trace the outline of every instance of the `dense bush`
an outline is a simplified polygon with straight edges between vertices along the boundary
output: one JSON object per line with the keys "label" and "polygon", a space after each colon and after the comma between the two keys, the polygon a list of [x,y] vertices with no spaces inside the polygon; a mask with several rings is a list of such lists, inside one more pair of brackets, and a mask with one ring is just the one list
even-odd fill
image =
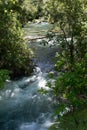
{"label": "dense bush", "polygon": [[[52,1],[47,1],[45,8],[46,8],[46,13],[48,16],[50,21],[56,23],[56,27],[57,25],[60,29],[59,33],[62,35],[59,42],[58,43],[60,47],[60,53],[57,53],[57,62],[55,66],[58,72],[60,73],[55,82],[55,87],[52,88],[53,90],[54,95],[56,95],[56,97],[61,97],[67,99],[68,103],[63,103],[63,104],[62,108],[64,109],[67,107],[71,107],[74,109],[76,109],[80,107],[78,106],[85,104],[87,100],[87,93],[86,95],[87,87],[87,80],[86,82],[87,76],[87,67],[86,69],[87,63],[87,40],[86,36],[87,32],[87,25],[86,23],[87,17],[85,17],[86,15],[86,4],[84,0],[70,1],[72,0],[50,0]],[[61,100],[60,103],[61,105]]]}
{"label": "dense bush", "polygon": [[[68,128],[64,123],[65,123],[64,117],[67,118],[67,116],[71,114],[72,118],[75,123],[76,129],[79,129],[80,125],[80,124],[83,125],[83,121],[84,123],[84,127],[83,129],[86,129],[85,121],[84,120],[84,115],[82,118],[80,115],[81,121],[77,116],[73,116],[75,112],[81,111],[87,107],[87,21],[87,16],[86,18],[87,10],[87,4],[85,0],[78,0],[74,1],[70,0],[48,0],[45,5],[45,13],[49,22],[53,23],[56,27],[56,44],[58,44],[60,50],[56,55],[57,60],[56,58],[57,64],[56,62],[55,68],[59,75],[54,78],[55,74],[54,76],[49,74],[51,78],[53,77],[55,81],[53,82],[55,83],[48,82],[47,85],[50,89],[52,93],[58,107],[57,111],[54,113],[60,118],[56,120],[55,126],[50,127],[54,130],[64,128],[64,130],[69,128],[70,129],[71,124]],[[87,115],[87,111],[85,111],[86,116]],[[66,122],[68,124],[69,118]],[[44,93],[43,89],[41,91]],[[73,121],[69,122],[70,123],[73,123],[71,122]],[[82,129],[82,126],[81,127],[80,129]],[[71,128],[74,129],[74,127]]]}
{"label": "dense bush", "polygon": [[4,69],[5,70],[0,70],[0,88],[1,90],[4,86],[4,84],[7,79],[10,79],[9,74],[9,72],[8,71]]}
{"label": "dense bush", "polygon": [[6,69],[10,71],[10,74],[12,77],[26,75],[26,74],[30,75],[33,70],[32,66],[31,55],[32,57],[32,52],[30,48],[28,48],[26,43],[23,39],[23,32],[21,26],[21,24],[18,18],[19,14],[22,15],[19,12],[18,8],[15,8],[15,6],[18,6],[20,10],[20,8],[22,5],[23,4],[19,5],[15,2],[23,3],[23,1],[16,1],[12,0],[8,1],[9,0],[5,1],[0,0],[0,69]]}

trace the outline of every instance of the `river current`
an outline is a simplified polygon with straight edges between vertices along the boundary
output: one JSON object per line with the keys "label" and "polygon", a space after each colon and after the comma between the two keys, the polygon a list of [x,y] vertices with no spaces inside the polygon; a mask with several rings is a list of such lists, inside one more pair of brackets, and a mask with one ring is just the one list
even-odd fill
{"label": "river current", "polygon": [[[35,54],[34,61],[36,65],[36,68],[32,76],[28,77],[23,77],[22,79],[14,81],[7,81],[5,87],[1,92],[0,90],[0,130],[48,130],[49,127],[53,124],[54,118],[53,119],[54,104],[52,100],[51,95],[43,95],[39,93],[38,94],[38,89],[40,89],[42,87],[46,89],[50,89],[46,86],[47,76],[48,72],[53,71],[55,58],[55,54],[57,50],[57,48],[55,47],[44,46],[40,44],[40,41],[42,40],[38,40],[28,44],[30,45],[30,46],[33,50]],[[47,23],[39,23],[41,24],[36,24],[26,25],[25,29],[26,35],[30,35],[34,36],[37,35],[39,36],[42,32],[42,35],[45,35],[46,31],[50,29],[50,25]]]}

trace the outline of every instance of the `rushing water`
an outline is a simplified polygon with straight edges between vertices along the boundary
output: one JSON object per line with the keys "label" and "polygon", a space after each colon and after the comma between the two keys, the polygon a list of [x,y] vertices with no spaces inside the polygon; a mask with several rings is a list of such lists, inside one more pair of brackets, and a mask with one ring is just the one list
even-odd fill
{"label": "rushing water", "polygon": [[[54,108],[54,105],[52,99],[50,95],[42,95],[38,93],[38,89],[39,89],[42,87],[46,89],[48,89],[48,87],[46,85],[46,81],[48,72],[53,70],[54,62],[53,64],[55,53],[57,50],[57,48],[55,47],[53,48],[45,47],[42,45],[40,45],[38,41],[33,42],[35,43],[29,43],[35,53],[35,56],[34,61],[37,65],[36,69],[34,73],[31,77],[25,77],[20,80],[14,81],[7,81],[7,82],[4,89],[1,91],[0,92],[0,130],[48,130],[48,128],[52,125],[53,121],[53,116],[52,116]],[[37,31],[41,34],[40,32],[44,32],[46,33],[48,27],[49,30],[50,25],[46,23],[42,23],[40,24],[33,24],[26,27],[25,29],[27,32],[27,34],[35,35]]]}

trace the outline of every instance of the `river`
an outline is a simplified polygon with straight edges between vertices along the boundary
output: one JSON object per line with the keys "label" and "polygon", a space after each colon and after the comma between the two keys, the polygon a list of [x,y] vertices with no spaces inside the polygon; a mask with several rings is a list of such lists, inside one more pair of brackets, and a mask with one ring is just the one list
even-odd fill
{"label": "river", "polygon": [[[0,130],[48,130],[48,128],[52,125],[54,121],[53,112],[55,107],[54,106],[53,99],[52,101],[51,95],[43,95],[38,93],[38,89],[39,89],[42,87],[46,89],[48,89],[47,85],[46,87],[47,75],[49,71],[53,71],[55,58],[55,54],[58,48],[54,47],[45,46],[39,43],[42,41],[40,39],[29,44],[29,45],[33,50],[35,54],[34,61],[36,65],[36,68],[32,76],[28,77],[23,77],[22,79],[14,81],[7,81],[5,87],[1,92],[0,90]],[[50,29],[51,25],[47,24],[49,23],[37,23],[29,25],[29,24],[25,26],[24,31],[25,29],[25,34],[31,36],[41,35],[45,35],[48,30]]]}

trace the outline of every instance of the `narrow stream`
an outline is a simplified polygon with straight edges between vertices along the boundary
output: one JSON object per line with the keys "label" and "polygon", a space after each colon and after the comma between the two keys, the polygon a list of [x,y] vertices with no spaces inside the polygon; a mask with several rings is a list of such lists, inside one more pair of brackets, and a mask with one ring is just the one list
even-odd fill
{"label": "narrow stream", "polygon": [[[38,93],[38,89],[39,89],[42,87],[46,89],[48,89],[48,87],[46,85],[47,76],[48,72],[53,70],[55,58],[55,54],[57,50],[57,48],[55,47],[47,47],[40,44],[39,43],[38,39],[37,41],[33,42],[34,43],[29,43],[31,47],[34,51],[35,52],[35,56],[34,61],[37,65],[36,69],[34,73],[31,77],[23,77],[22,79],[15,81],[10,81],[6,83],[5,88],[1,91],[0,92],[0,130],[48,130],[48,129],[52,124],[54,120],[53,117],[54,104],[50,95],[42,95]],[[46,33],[46,30],[50,28],[49,24],[45,23],[40,23],[42,24],[32,24],[32,26],[28,25],[30,26],[27,25],[25,29],[27,35],[31,33],[31,35],[33,35],[37,34],[36,32],[40,33],[40,31],[45,33]],[[38,31],[36,30],[39,29]]]}

